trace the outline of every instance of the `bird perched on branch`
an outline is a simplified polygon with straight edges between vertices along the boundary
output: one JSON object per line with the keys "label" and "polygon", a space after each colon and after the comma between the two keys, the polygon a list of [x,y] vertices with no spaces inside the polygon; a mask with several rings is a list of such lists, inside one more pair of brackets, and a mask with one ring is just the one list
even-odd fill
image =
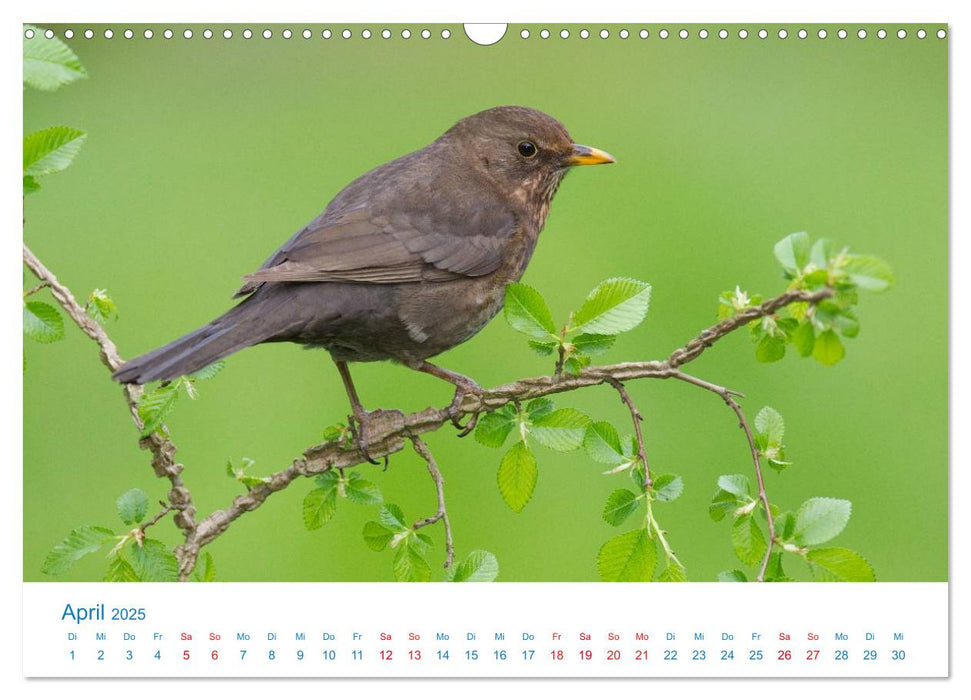
{"label": "bird perched on branch", "polygon": [[464,118],[428,146],[373,169],[344,188],[315,219],[280,247],[235,294],[246,299],[212,322],[160,348],[129,361],[112,375],[120,382],[144,384],[154,380],[169,380],[198,370],[241,349],[259,343],[287,341],[328,350],[338,368],[359,426],[358,443],[367,458],[365,435],[368,416],[354,389],[347,363],[390,360],[446,380],[458,387],[449,412],[458,428],[458,408],[465,394],[482,390],[471,379],[426,361],[471,338],[502,308],[505,286],[522,278],[559,183],[572,166],[615,162],[611,155],[573,142],[564,126],[548,115],[526,107],[502,106]]}

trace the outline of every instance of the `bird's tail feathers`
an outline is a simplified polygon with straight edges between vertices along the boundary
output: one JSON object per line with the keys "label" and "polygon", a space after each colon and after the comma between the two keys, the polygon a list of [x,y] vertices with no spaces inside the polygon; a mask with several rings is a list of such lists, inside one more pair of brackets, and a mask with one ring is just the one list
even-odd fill
{"label": "bird's tail feathers", "polygon": [[274,330],[262,322],[261,315],[257,317],[247,300],[210,323],[162,347],[128,361],[113,374],[113,378],[122,383],[144,384],[156,380],[169,380],[195,372],[243,348],[265,341],[274,335]]}

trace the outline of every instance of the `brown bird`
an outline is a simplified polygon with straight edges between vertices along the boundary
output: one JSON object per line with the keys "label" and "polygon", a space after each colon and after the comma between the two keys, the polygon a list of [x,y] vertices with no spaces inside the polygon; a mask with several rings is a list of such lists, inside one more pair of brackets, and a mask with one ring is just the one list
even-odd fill
{"label": "brown bird", "polygon": [[471,338],[503,307],[505,285],[521,279],[546,219],[552,198],[570,166],[615,162],[613,157],[601,150],[575,144],[559,121],[534,109],[504,105],[464,118],[428,146],[373,169],[344,188],[317,217],[282,246],[256,272],[249,274],[235,296],[247,298],[222,316],[167,345],[129,361],[112,375],[120,382],[143,384],[190,374],[245,347],[260,343],[288,341],[328,350],[338,368],[359,426],[358,441],[366,457],[366,413],[357,395],[346,363],[390,360],[446,380],[458,387],[449,412],[459,428],[457,409],[465,393],[482,391],[471,379],[426,361]]}

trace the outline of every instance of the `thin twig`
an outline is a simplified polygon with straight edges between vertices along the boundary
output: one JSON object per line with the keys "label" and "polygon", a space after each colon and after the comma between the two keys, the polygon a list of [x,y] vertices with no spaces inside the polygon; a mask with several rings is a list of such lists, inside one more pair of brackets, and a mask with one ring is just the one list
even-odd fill
{"label": "thin twig", "polygon": [[135,528],[132,532],[132,534],[140,547],[142,545],[145,539],[146,529],[154,525],[175,508],[161,500],[159,504],[163,506],[163,510],[158,513],[149,520]]}
{"label": "thin twig", "polygon": [[766,516],[768,535],[768,541],[766,549],[757,577],[757,581],[764,581],[765,576],[775,541],[774,521],[765,487],[760,461],[760,454],[743,410],[734,397],[741,396],[739,393],[711,383],[688,374],[678,371],[673,377],[700,387],[718,394],[735,413],[739,421],[739,426],[744,431],[749,447],[758,484],[758,494]]}
{"label": "thin twig", "polygon": [[162,505],[163,509],[149,520],[140,525],[139,529],[143,532],[148,528],[156,524],[166,515],[173,510],[175,510],[173,506],[164,502],[160,501],[160,505]]}
{"label": "thin twig", "polygon": [[23,297],[25,298],[34,294],[50,286],[49,282],[44,281],[34,286],[23,292]]}
{"label": "thin twig", "polygon": [[436,485],[438,508],[436,514],[413,523],[412,529],[417,530],[437,522],[441,520],[444,526],[446,545],[446,559],[443,568],[450,569],[454,560],[454,546],[450,523],[447,513],[444,494],[444,480],[435,460],[425,442],[416,436],[409,437],[415,451],[425,460],[429,472]]}
{"label": "thin twig", "polygon": [[646,519],[649,526],[655,532],[664,552],[665,558],[667,562],[673,561],[681,570],[685,568],[676,555],[666,537],[666,531],[662,530],[659,525],[653,514],[653,510],[650,499],[646,502],[647,508]]}
{"label": "thin twig", "polygon": [[554,371],[554,375],[558,377],[562,376],[566,355],[564,346],[560,344],[557,349],[557,360],[555,364]]}
{"label": "thin twig", "polygon": [[704,330],[686,344],[669,355],[667,363],[671,368],[676,368],[695,359],[716,341],[756,319],[771,315],[780,309],[795,302],[806,302],[812,304],[833,296],[834,290],[828,287],[815,292],[800,290],[789,291],[762,303],[742,310],[735,315]]}
{"label": "thin twig", "polygon": [[646,491],[650,490],[653,483],[651,476],[642,430],[641,422],[644,420],[642,415],[639,411],[626,388],[622,382],[610,376],[607,381],[620,395],[622,400],[630,412],[635,432],[635,436],[637,444],[637,454],[644,467],[645,472],[644,481],[644,487]]}

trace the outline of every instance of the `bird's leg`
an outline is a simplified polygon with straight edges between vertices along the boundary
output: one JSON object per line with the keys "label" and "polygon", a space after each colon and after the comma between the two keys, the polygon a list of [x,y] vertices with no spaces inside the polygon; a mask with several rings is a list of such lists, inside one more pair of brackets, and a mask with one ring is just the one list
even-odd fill
{"label": "bird's leg", "polygon": [[461,414],[460,407],[466,395],[482,396],[483,390],[475,381],[463,375],[425,361],[415,361],[407,363],[410,368],[427,373],[444,380],[456,386],[456,393],[448,409],[449,416],[453,425],[460,430],[459,437],[464,437],[471,433],[477,423],[479,413],[475,412],[464,426],[460,421]]}
{"label": "bird's leg", "polygon": [[[349,427],[359,449],[366,460],[373,464],[380,464],[369,455],[367,440],[367,433],[369,422],[369,414],[364,408],[359,399],[346,362],[334,360],[339,372],[352,407],[353,416],[348,417]],[[354,426],[355,420],[358,425]]]}

